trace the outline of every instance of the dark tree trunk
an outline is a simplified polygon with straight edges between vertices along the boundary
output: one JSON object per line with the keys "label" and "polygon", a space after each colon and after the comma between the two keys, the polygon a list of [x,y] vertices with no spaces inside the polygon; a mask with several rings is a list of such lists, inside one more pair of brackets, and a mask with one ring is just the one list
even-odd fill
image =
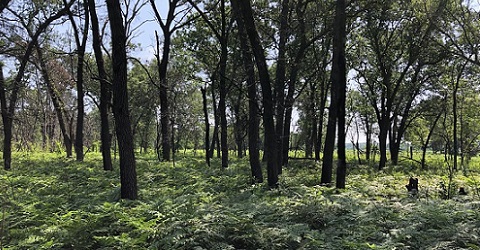
{"label": "dark tree trunk", "polygon": [[4,145],[3,149],[4,169],[9,171],[11,168],[11,152],[12,130],[12,126],[13,118],[9,111],[7,106],[6,87],[5,81],[3,73],[3,62],[0,62],[0,96],[1,112],[4,130]]}
{"label": "dark tree trunk", "polygon": [[370,160],[371,151],[372,147],[372,129],[371,125],[370,120],[367,116],[365,119],[366,135],[366,146],[365,153],[367,162],[368,161]]}
{"label": "dark tree trunk", "polygon": [[347,76],[345,51],[346,43],[346,0],[336,0],[336,11],[334,23],[333,50],[332,75],[333,84],[338,85],[337,89],[338,93],[338,109],[337,113],[338,125],[338,157],[336,177],[336,188],[344,189],[346,180],[346,154],[345,135],[346,131],[345,126],[345,118],[346,114],[345,110],[346,102],[346,94],[347,90],[346,85],[346,74]]}
{"label": "dark tree trunk", "polygon": [[453,170],[457,171],[458,167],[458,161],[457,163],[458,155],[458,124],[457,126],[458,120],[458,112],[457,108],[458,102],[458,98],[457,94],[458,92],[460,79],[463,72],[462,68],[462,72],[458,73],[457,78],[457,79],[454,84],[454,87],[452,95],[453,101],[452,107],[453,117],[453,166]]}
{"label": "dark tree trunk", "polygon": [[[284,158],[283,151],[285,137],[288,135],[284,134],[285,105],[284,101],[285,97],[284,90],[285,92],[286,72],[286,45],[288,34],[288,16],[290,8],[289,4],[289,0],[282,0],[281,3],[280,23],[279,32],[278,57],[276,65],[275,82],[275,94],[276,116],[276,126],[277,146],[275,147],[278,163],[277,162],[278,170],[278,174],[282,174],[282,167],[284,163]],[[288,148],[288,142],[287,145]]]}
{"label": "dark tree trunk", "polygon": [[[76,81],[77,95],[77,112],[76,127],[74,147],[77,161],[83,161],[84,157],[83,151],[84,125],[84,115],[85,111],[84,104],[84,90],[83,86],[84,80],[84,58],[86,46],[88,35],[90,17],[89,16],[88,4],[87,0],[83,0],[83,9],[85,13],[85,17],[84,26],[82,34],[82,40],[80,40],[79,32],[72,12],[70,10],[68,13],[69,18],[73,28],[75,40],[77,48],[77,77]],[[73,138],[72,136],[69,138]]]}
{"label": "dark tree trunk", "polygon": [[274,108],[270,77],[266,61],[264,48],[261,44],[260,38],[255,24],[252,7],[250,1],[231,0],[234,1],[239,1],[238,5],[241,9],[240,13],[242,13],[245,26],[245,29],[249,39],[255,59],[258,70],[262,90],[263,108],[264,108],[263,117],[265,133],[265,150],[267,162],[267,174],[269,187],[274,188],[278,187],[278,162],[275,148],[277,144],[277,137],[275,133],[274,114]]}
{"label": "dark tree trunk", "polygon": [[378,167],[379,171],[386,167],[387,157],[387,142],[388,132],[390,124],[389,118],[385,116],[380,120],[379,127],[379,147],[380,159]]}
{"label": "dark tree trunk", "polygon": [[[257,102],[257,88],[255,80],[255,74],[254,63],[251,49],[246,42],[239,42],[242,50],[242,57],[247,79],[246,78],[248,92],[249,114],[248,136],[249,158],[253,183],[259,183],[263,182],[263,175],[261,167],[259,149],[258,145],[259,137],[258,103]],[[232,6],[238,27],[239,41],[247,41],[248,39],[245,29],[245,26],[240,12],[240,6],[238,6],[238,1],[232,1]]]}
{"label": "dark tree trunk", "polygon": [[100,106],[99,104],[101,123],[101,149],[103,162],[103,166],[104,170],[113,170],[112,162],[111,157],[111,137],[109,125],[109,107],[111,100],[111,89],[107,80],[107,75],[105,69],[103,56],[101,48],[101,42],[99,25],[98,18],[96,11],[95,0],[88,0],[89,4],[89,10],[91,15],[92,27],[92,45],[96,59],[97,69],[99,73],[100,89]]}
{"label": "dark tree trunk", "polygon": [[167,69],[168,62],[170,50],[171,38],[170,33],[168,29],[163,29],[164,34],[164,38],[162,50],[162,55],[160,58],[160,44],[159,39],[157,34],[157,65],[159,77],[160,84],[159,88],[160,108],[160,121],[162,158],[163,161],[170,161],[171,144],[170,125],[169,126],[170,120],[168,94]]}
{"label": "dark tree trunk", "polygon": [[332,182],[333,166],[333,155],[335,147],[336,120],[337,112],[337,102],[338,98],[337,94],[337,87],[333,83],[333,78],[331,82],[332,83],[330,104],[328,118],[327,129],[324,148],[323,153],[322,165],[321,180],[321,184],[329,184]]}
{"label": "dark tree trunk", "polygon": [[241,113],[242,94],[239,94],[237,99],[233,106],[234,113],[236,121],[235,122],[235,126],[234,130],[235,140],[237,148],[237,157],[239,158],[243,158],[243,154],[244,150],[243,141],[244,135],[243,137],[244,131],[244,125],[245,123],[243,115]]}
{"label": "dark tree trunk", "polygon": [[316,91],[314,85],[312,84],[310,85],[311,89],[311,98],[312,105],[310,108],[310,112],[312,112],[312,120],[310,125],[311,127],[311,137],[310,139],[313,147],[312,156],[316,157],[316,150],[318,146],[317,144],[318,128],[317,126],[318,122],[318,118],[316,110],[315,95]]}
{"label": "dark tree trunk", "polygon": [[210,125],[208,116],[207,103],[206,90],[205,88],[201,88],[203,104],[203,108],[205,125],[205,142],[204,140],[205,146],[206,162],[209,167],[210,165],[209,147],[210,141],[209,143],[210,133]]}
{"label": "dark tree trunk", "polygon": [[56,113],[60,128],[63,138],[63,142],[65,147],[67,156],[68,158],[72,157],[72,141],[70,136],[67,130],[66,123],[67,118],[65,113],[65,106],[58,95],[58,91],[56,89],[54,85],[51,81],[45,60],[43,56],[43,52],[38,43],[36,43],[36,49],[38,58],[40,65],[40,69],[41,73],[46,85],[51,99]]}
{"label": "dark tree trunk", "polygon": [[115,125],[120,157],[121,193],[121,198],[134,200],[138,198],[136,167],[130,119],[128,105],[127,78],[126,34],[123,24],[122,12],[119,0],[106,0],[112,37],[112,49],[113,81],[112,87],[113,95],[113,108],[115,120]]}
{"label": "dark tree trunk", "polygon": [[220,72],[220,78],[219,82],[220,88],[219,108],[221,133],[220,135],[221,157],[222,164],[222,168],[228,168],[228,141],[227,139],[228,135],[228,131],[226,109],[226,97],[227,93],[226,82],[226,71],[227,57],[228,53],[226,41],[222,41],[221,44],[220,69],[219,74]]}
{"label": "dark tree trunk", "polygon": [[[305,26],[304,11],[304,7],[309,3],[305,2],[303,6],[299,1],[296,7],[296,12],[298,16],[298,20],[299,24],[298,28],[299,40],[299,44],[293,61],[289,69],[288,88],[287,96],[284,103],[284,111],[285,113],[283,123],[283,132],[281,138],[283,144],[281,148],[282,152],[281,159],[282,157],[282,165],[288,165],[288,158],[290,138],[290,128],[292,116],[294,100],[294,96],[298,75],[305,52],[308,47],[317,39],[315,38],[307,42]],[[288,5],[282,6],[282,12],[288,10]],[[282,13],[282,15],[287,15],[288,11],[286,13]],[[284,2],[283,4],[289,4]]]}
{"label": "dark tree trunk", "polygon": [[315,159],[316,161],[320,161],[320,153],[322,149],[322,141],[323,135],[324,119],[326,102],[328,94],[327,88],[325,83],[322,83],[322,85],[320,93],[320,101],[318,109],[318,125],[316,141],[315,146]]}

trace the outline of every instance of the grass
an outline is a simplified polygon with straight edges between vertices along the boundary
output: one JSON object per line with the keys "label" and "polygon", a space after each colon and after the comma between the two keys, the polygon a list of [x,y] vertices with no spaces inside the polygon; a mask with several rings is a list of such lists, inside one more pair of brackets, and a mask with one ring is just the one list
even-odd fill
{"label": "grass", "polygon": [[[120,200],[118,171],[106,172],[102,171],[100,154],[88,154],[85,162],[79,163],[55,154],[31,153],[15,155],[11,172],[0,170],[1,206],[0,240],[2,249],[480,249],[480,176],[473,158],[468,176],[458,172],[454,179],[455,187],[464,186],[470,194],[466,196],[454,195],[453,199],[443,200],[441,182],[447,181],[448,172],[439,165],[427,171],[420,171],[406,161],[395,167],[391,166],[380,172],[368,165],[351,165],[347,179],[347,189],[342,191],[318,185],[321,166],[311,161],[292,161],[281,177],[281,184],[279,190],[267,190],[263,184],[250,185],[248,161],[232,159],[229,169],[221,170],[219,161],[215,158],[210,168],[204,164],[202,156],[194,157],[190,155],[177,161],[174,168],[171,163],[158,163],[154,155],[138,155],[137,161],[139,201]],[[420,194],[416,197],[409,196],[404,186],[412,174],[420,179]]]}

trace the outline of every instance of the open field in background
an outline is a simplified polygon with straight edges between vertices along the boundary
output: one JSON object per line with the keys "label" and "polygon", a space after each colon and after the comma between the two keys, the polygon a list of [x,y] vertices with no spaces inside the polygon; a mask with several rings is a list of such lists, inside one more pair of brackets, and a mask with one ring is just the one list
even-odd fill
{"label": "open field in background", "polygon": [[[458,171],[453,178],[452,191],[464,186],[469,195],[461,196],[453,192],[450,200],[444,199],[449,173],[441,155],[429,155],[429,170],[420,171],[416,163],[403,159],[400,166],[390,166],[379,173],[374,165],[358,165],[351,157],[346,191],[338,191],[333,188],[318,186],[320,175],[320,165],[310,160],[292,160],[282,176],[279,190],[267,190],[264,185],[250,185],[248,159],[232,160],[228,169],[221,170],[219,161],[214,158],[212,167],[206,167],[200,152],[195,157],[187,151],[186,155],[179,153],[174,167],[169,163],[159,163],[153,155],[137,155],[137,168],[140,198],[136,201],[119,200],[119,182],[118,163],[114,172],[103,172],[100,154],[89,153],[82,164],[55,154],[39,153],[15,154],[11,172],[0,170],[1,205],[0,241],[2,249],[480,249],[480,165],[478,157],[471,160],[468,172]],[[420,185],[419,197],[410,197],[405,187],[410,176],[418,177]]]}

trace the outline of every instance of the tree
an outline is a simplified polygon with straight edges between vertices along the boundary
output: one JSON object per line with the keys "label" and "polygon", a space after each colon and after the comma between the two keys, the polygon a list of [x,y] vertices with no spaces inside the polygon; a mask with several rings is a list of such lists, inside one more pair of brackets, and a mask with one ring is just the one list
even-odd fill
{"label": "tree", "polygon": [[112,40],[112,54],[113,76],[112,90],[113,94],[113,111],[115,119],[115,129],[119,147],[120,161],[121,197],[127,199],[136,200],[138,195],[137,186],[136,166],[134,151],[133,135],[132,135],[130,118],[128,101],[127,80],[127,65],[126,42],[126,31],[123,22],[122,11],[119,0],[107,0],[107,8],[110,21],[110,25]]}
{"label": "tree", "polygon": [[[64,102],[61,100],[60,93],[55,86],[55,85],[51,76],[52,68],[56,69],[56,71],[53,71],[56,76],[61,75],[62,69],[64,73],[66,73],[64,69],[58,64],[54,62],[47,65],[46,59],[43,54],[43,50],[37,42],[35,45],[37,53],[39,64],[37,67],[39,67],[45,84],[47,86],[48,92],[53,104],[63,138],[63,142],[66,149],[66,153],[68,158],[72,157],[72,141],[71,134],[67,129],[68,120],[68,116],[66,112],[66,108]],[[69,82],[69,75],[63,74],[63,77],[60,77],[59,82]]]}
{"label": "tree", "polygon": [[[278,161],[275,148],[276,146],[277,138],[275,133],[273,97],[272,93],[270,76],[265,56],[265,51],[263,47],[256,27],[251,4],[250,1],[240,1],[231,5],[233,6],[239,6],[239,11],[237,12],[242,14],[242,17],[255,60],[257,68],[262,91],[263,119],[265,134],[265,151],[267,162],[267,178],[269,187],[274,188],[278,187]],[[235,2],[239,0],[231,0]]]}
{"label": "tree", "polygon": [[[355,53],[360,56],[360,62],[354,67],[363,80],[361,86],[370,103],[375,110],[379,131],[380,160],[378,169],[385,168],[387,158],[387,138],[390,134],[392,163],[397,165],[399,146],[409,120],[409,111],[412,107],[412,103],[421,92],[423,82],[418,80],[418,75],[427,65],[439,63],[442,51],[433,49],[436,42],[433,38],[435,24],[445,8],[445,2],[441,0],[431,4],[425,9],[420,10],[420,6],[414,3],[373,2],[365,7],[364,19],[359,26],[363,29],[357,36],[354,48]],[[423,12],[430,13],[427,15],[419,14]],[[398,125],[395,121],[399,121]]]}
{"label": "tree", "polygon": [[111,90],[110,85],[107,80],[107,76],[101,45],[102,44],[99,26],[98,17],[96,11],[95,0],[88,0],[89,8],[92,24],[92,46],[94,51],[100,85],[100,104],[99,104],[101,124],[101,150],[104,170],[113,170],[111,158],[111,138],[109,124],[109,107],[111,103]]}
{"label": "tree", "polygon": [[[83,28],[81,32],[82,37],[80,39],[80,32],[75,20],[74,15],[70,9],[68,12],[68,16],[72,26],[75,40],[77,57],[76,79],[77,101],[77,116],[76,125],[75,140],[74,144],[75,148],[76,158],[77,161],[83,161],[84,156],[83,152],[84,128],[84,115],[85,111],[84,96],[84,59],[87,42],[89,28],[90,24],[89,19],[88,1],[84,0],[82,4],[84,14],[84,18]],[[81,12],[77,14],[81,17]]]}
{"label": "tree", "polygon": [[[156,21],[158,22],[163,33],[163,44],[160,50],[160,42],[157,34],[157,52],[156,56],[157,60],[157,67],[159,78],[159,91],[161,119],[161,141],[162,155],[161,159],[168,161],[170,160],[171,142],[170,120],[169,93],[168,95],[169,86],[167,77],[168,63],[170,52],[171,40],[174,33],[179,29],[188,24],[188,21],[182,23],[183,17],[181,17],[177,20],[179,15],[188,11],[188,9],[184,9],[177,12],[178,8],[181,4],[181,0],[168,0],[168,11],[166,19],[162,18],[157,8],[154,0],[150,0],[151,7],[155,14]],[[161,145],[157,145],[157,153],[160,159],[159,149]],[[160,55],[160,51],[163,53]]]}
{"label": "tree", "polygon": [[226,10],[225,0],[220,0],[219,4],[220,16],[220,27],[216,27],[199,7],[191,0],[189,2],[200,14],[203,20],[213,33],[215,37],[220,45],[220,54],[218,64],[219,93],[219,101],[218,106],[219,110],[221,134],[220,135],[220,141],[222,164],[222,168],[228,168],[228,146],[227,115],[226,108],[227,86],[227,75],[228,45],[229,33],[231,21],[229,21]]}
{"label": "tree", "polygon": [[237,34],[242,54],[242,58],[248,92],[248,107],[249,111],[248,139],[249,157],[250,169],[251,167],[252,182],[259,183],[263,182],[263,175],[261,167],[259,149],[258,147],[259,135],[258,106],[257,99],[257,86],[255,78],[255,71],[253,57],[251,47],[247,43],[241,42],[248,40],[243,19],[240,12],[240,6],[238,6],[238,1],[232,1],[232,8],[234,12],[234,17],[238,27]]}
{"label": "tree", "polygon": [[13,118],[14,120],[16,106],[19,92],[22,88],[22,79],[23,79],[27,64],[33,51],[34,47],[42,33],[47,29],[50,24],[59,19],[66,14],[68,10],[75,1],[70,1],[61,9],[50,15],[37,26],[37,30],[33,31],[32,32],[30,41],[26,44],[26,48],[20,61],[17,73],[9,87],[11,93],[8,95],[5,81],[0,88],[0,102],[2,105],[2,117],[4,129],[4,148],[3,152],[4,162],[4,169],[8,170],[11,169],[11,158],[12,136]]}
{"label": "tree", "polygon": [[345,146],[345,113],[346,91],[346,61],[345,57],[346,35],[346,2],[343,0],[337,0],[336,3],[334,23],[335,28],[333,35],[333,53],[331,77],[331,100],[329,112],[326,139],[324,151],[324,157],[322,163],[322,167],[321,184],[329,184],[331,181],[335,135],[336,126],[338,126],[337,144],[338,150],[337,176],[336,183],[336,188],[345,188],[346,163]]}

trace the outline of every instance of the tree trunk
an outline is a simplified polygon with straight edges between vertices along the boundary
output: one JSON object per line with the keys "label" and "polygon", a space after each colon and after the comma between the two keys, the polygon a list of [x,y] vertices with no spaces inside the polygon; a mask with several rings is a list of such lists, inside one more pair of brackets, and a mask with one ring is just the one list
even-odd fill
{"label": "tree trunk", "polygon": [[216,83],[215,77],[212,77],[212,81],[211,92],[213,105],[214,121],[214,128],[212,138],[212,144],[211,142],[209,157],[213,159],[214,152],[216,147],[217,149],[217,158],[220,158],[220,153],[219,146],[220,142],[218,134],[220,120],[219,113],[217,108],[215,92],[215,81]]}
{"label": "tree trunk", "polygon": [[66,150],[66,154],[68,158],[72,157],[72,141],[67,130],[66,121],[65,106],[58,95],[58,92],[55,87],[50,78],[50,77],[45,60],[43,56],[43,52],[38,43],[36,43],[36,49],[38,58],[40,65],[40,69],[41,73],[46,85],[51,99],[56,113],[60,128],[63,138],[63,142]]}
{"label": "tree trunk", "polygon": [[70,10],[68,13],[70,21],[71,21],[77,48],[77,77],[76,81],[77,93],[77,112],[76,127],[74,147],[77,161],[83,161],[84,157],[83,150],[83,140],[84,136],[83,132],[84,128],[84,115],[85,111],[84,102],[84,90],[83,86],[84,82],[84,58],[86,45],[88,36],[89,24],[89,15],[88,4],[87,0],[83,0],[83,9],[85,13],[85,18],[83,31],[82,36],[82,40],[80,40],[79,32],[72,12]]}
{"label": "tree trunk", "polygon": [[208,114],[207,105],[206,89],[205,88],[201,88],[203,104],[203,108],[205,125],[205,142],[204,140],[205,146],[205,155],[206,155],[205,159],[208,166],[210,166],[209,146],[210,142],[209,143],[210,131],[210,127]]}
{"label": "tree trunk", "polygon": [[380,121],[379,126],[380,133],[379,131],[379,147],[380,159],[378,167],[379,171],[386,167],[387,155],[387,139],[390,122],[389,123],[389,118],[385,116],[384,115]]}
{"label": "tree trunk", "polygon": [[347,15],[346,14],[346,0],[337,0],[335,11],[334,29],[333,36],[333,50],[332,73],[332,80],[338,85],[337,89],[338,93],[338,109],[337,113],[338,125],[338,140],[337,144],[338,148],[337,150],[338,154],[337,171],[336,188],[345,189],[345,182],[347,171],[347,159],[345,153],[345,135],[346,131],[345,126],[345,108],[347,89],[347,65],[345,57],[345,49],[347,37],[346,24]]}
{"label": "tree trunk", "polygon": [[168,29],[163,28],[164,38],[162,50],[162,55],[160,59],[160,44],[159,39],[157,34],[157,65],[159,77],[160,84],[159,88],[160,108],[160,115],[162,154],[162,161],[170,161],[171,144],[170,125],[169,126],[170,120],[168,93],[167,70],[168,61],[169,57],[171,40],[171,35]]}
{"label": "tree trunk", "polygon": [[[452,106],[453,118],[453,164],[453,170],[457,170],[458,169],[458,165],[457,161],[458,157],[458,124],[457,126],[458,120],[458,112],[457,108],[458,104],[458,97],[457,95],[459,87],[459,83],[462,73],[458,73],[457,79],[454,84],[453,95],[452,93],[453,102]],[[463,68],[462,71],[463,73]]]}
{"label": "tree trunk", "polygon": [[112,53],[113,75],[113,82],[112,86],[113,94],[113,108],[115,120],[116,133],[119,147],[120,161],[121,193],[121,198],[134,200],[138,198],[136,167],[130,119],[128,105],[127,78],[126,36],[126,32],[123,23],[122,11],[119,0],[107,0],[108,15],[110,20],[110,25],[112,37]]}
{"label": "tree trunk", "polygon": [[227,139],[228,135],[228,131],[226,109],[226,97],[227,93],[226,82],[226,75],[225,77],[226,71],[228,50],[226,41],[221,41],[220,69],[219,73],[220,73],[219,87],[220,87],[219,109],[220,117],[220,128],[221,134],[220,133],[221,156],[221,162],[222,168],[228,168],[228,141]]}
{"label": "tree trunk", "polygon": [[7,105],[6,93],[5,89],[5,81],[3,73],[3,64],[4,63],[0,62],[0,96],[1,112],[4,130],[4,143],[3,147],[4,169],[9,171],[11,168],[11,152],[12,130],[12,125],[13,121],[12,116],[9,112]]}
{"label": "tree trunk", "polygon": [[[324,118],[326,101],[328,93],[328,92],[324,86],[322,86],[320,94],[321,96],[318,111],[319,109],[318,118],[318,125],[316,141],[315,146],[315,159],[316,161],[320,161],[320,152],[322,149],[322,140],[323,134]],[[323,82],[322,85],[324,85]]]}
{"label": "tree trunk", "polygon": [[109,107],[111,100],[111,90],[108,82],[107,81],[107,75],[105,69],[102,51],[101,48],[101,42],[98,18],[95,4],[95,0],[88,0],[89,4],[89,10],[91,15],[92,27],[92,46],[94,51],[97,67],[99,73],[100,91],[100,103],[99,107],[100,111],[101,127],[101,148],[103,164],[103,168],[108,171],[113,170],[112,162],[111,157],[111,137],[109,125]]}
{"label": "tree trunk", "polygon": [[235,141],[237,148],[237,157],[239,158],[243,158],[244,147],[243,144],[243,139],[244,125],[245,123],[244,118],[241,113],[242,94],[239,94],[237,99],[233,106],[234,113],[235,117],[235,127],[234,129]]}
{"label": "tree trunk", "polygon": [[[331,106],[338,122],[337,150],[338,158],[337,164],[336,187],[341,189],[345,188],[346,170],[345,137],[345,117],[346,87],[346,62],[345,55],[346,33],[346,4],[345,0],[337,0],[334,20],[333,47],[333,53],[331,77],[332,85],[332,93],[336,92],[336,96],[332,94],[332,99],[336,98],[337,101],[334,101]],[[329,129],[332,124],[335,126],[335,121],[331,121],[330,116],[333,114],[329,114]],[[332,162],[327,162],[327,167],[331,168],[327,172],[331,171]],[[331,131],[335,131],[334,127]],[[328,137],[328,130],[327,132],[327,139]],[[330,178],[332,176],[326,176]]]}
{"label": "tree trunk", "polygon": [[[263,183],[263,175],[261,167],[259,150],[258,146],[259,136],[258,103],[257,102],[257,88],[255,78],[255,72],[252,51],[246,42],[240,42],[242,53],[243,64],[247,78],[246,79],[248,92],[249,114],[248,136],[249,158],[253,183]],[[245,26],[240,11],[240,6],[238,6],[238,1],[233,0],[232,3],[232,7],[238,27],[238,31],[239,41],[247,41],[248,37],[245,30]]]}
{"label": "tree trunk", "polygon": [[372,135],[372,129],[369,118],[367,116],[365,121],[366,133],[366,147],[365,151],[366,159],[368,162],[370,159],[372,144],[372,139],[371,141]]}
{"label": "tree trunk", "polygon": [[275,148],[277,144],[277,138],[275,133],[274,114],[274,108],[272,95],[271,82],[267,64],[266,61],[264,48],[261,44],[260,38],[256,28],[253,12],[250,0],[246,1],[232,0],[233,1],[239,1],[238,5],[241,9],[240,13],[242,13],[245,26],[245,29],[249,39],[255,59],[258,70],[262,90],[263,108],[264,108],[263,117],[265,133],[265,150],[267,162],[267,174],[269,187],[274,188],[278,187],[278,162]]}
{"label": "tree trunk", "polygon": [[283,148],[285,146],[283,142],[286,138],[284,132],[285,105],[284,96],[286,77],[286,45],[288,34],[288,16],[290,7],[289,4],[289,0],[281,0],[281,11],[279,19],[280,20],[279,35],[278,52],[278,56],[276,64],[275,85],[275,94],[276,116],[276,126],[277,146],[275,147],[278,163],[277,162],[278,169],[278,173],[281,174],[282,172],[282,167],[284,163]]}

